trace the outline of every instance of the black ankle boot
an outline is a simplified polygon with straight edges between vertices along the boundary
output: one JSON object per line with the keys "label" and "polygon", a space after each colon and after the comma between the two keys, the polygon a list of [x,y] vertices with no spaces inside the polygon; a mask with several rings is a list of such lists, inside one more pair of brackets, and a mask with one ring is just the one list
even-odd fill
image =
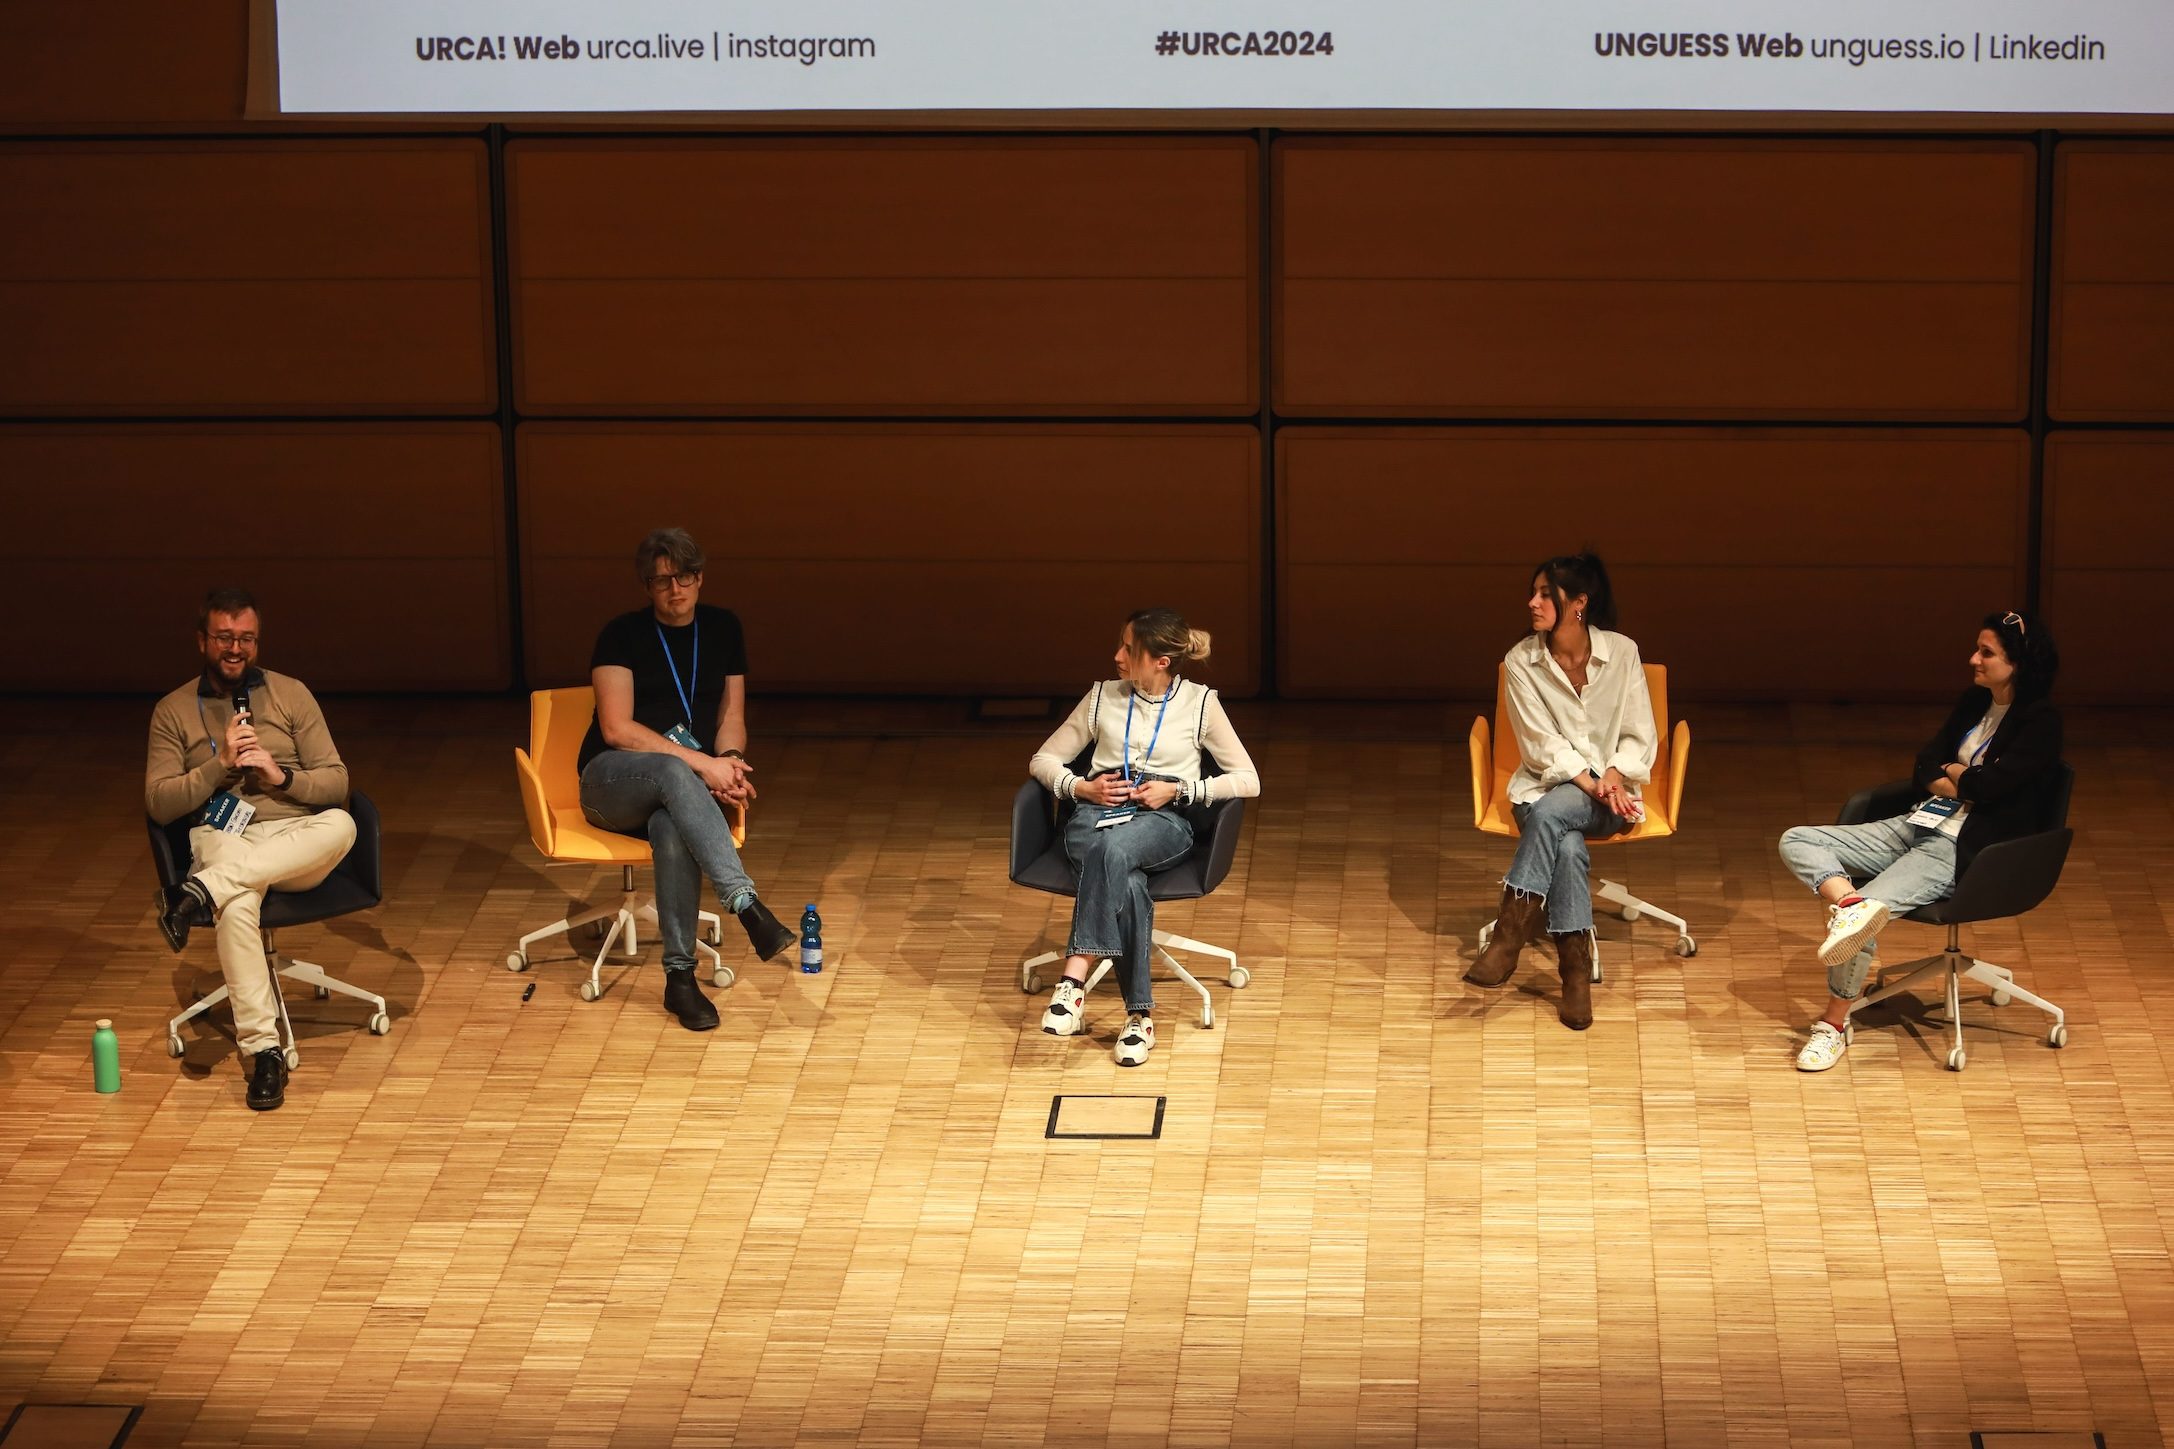
{"label": "black ankle boot", "polygon": [[275,1047],[256,1053],[247,1092],[247,1105],[251,1110],[266,1111],[279,1108],[283,1103],[288,1071],[283,1051]]}
{"label": "black ankle boot", "polygon": [[664,1003],[667,1010],[676,1016],[682,1026],[691,1031],[712,1030],[719,1025],[719,1016],[713,1004],[700,989],[692,969],[666,969],[665,974]]}
{"label": "black ankle boot", "polygon": [[214,922],[209,894],[193,876],[175,886],[159,888],[155,895],[158,929],[176,955],[184,951],[191,927],[209,926]]}
{"label": "black ankle boot", "polygon": [[767,961],[773,960],[790,948],[797,939],[796,934],[776,919],[758,898],[737,913],[737,918],[745,931],[758,958]]}

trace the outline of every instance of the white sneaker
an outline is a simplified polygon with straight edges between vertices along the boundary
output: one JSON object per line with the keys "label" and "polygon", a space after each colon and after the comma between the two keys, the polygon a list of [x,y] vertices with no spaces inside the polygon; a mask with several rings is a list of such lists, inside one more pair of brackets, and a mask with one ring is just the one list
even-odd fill
{"label": "white sneaker", "polygon": [[1865,897],[1851,905],[1830,907],[1828,935],[1817,953],[1821,964],[1831,968],[1851,959],[1873,939],[1889,920],[1889,909],[1884,903]]}
{"label": "white sneaker", "polygon": [[1042,1030],[1046,1033],[1061,1036],[1080,1034],[1084,1029],[1084,1005],[1086,993],[1083,984],[1066,979],[1060,979],[1053,988],[1051,999],[1042,1019]]}
{"label": "white sneaker", "polygon": [[1117,1065],[1130,1067],[1144,1064],[1154,1043],[1155,1029],[1152,1017],[1144,1014],[1133,1014],[1117,1039],[1113,1054]]}
{"label": "white sneaker", "polygon": [[1797,1069],[1806,1072],[1820,1072],[1832,1068],[1846,1052],[1848,1043],[1845,1033],[1822,1019],[1813,1025],[1810,1039],[1800,1052],[1796,1061]]}

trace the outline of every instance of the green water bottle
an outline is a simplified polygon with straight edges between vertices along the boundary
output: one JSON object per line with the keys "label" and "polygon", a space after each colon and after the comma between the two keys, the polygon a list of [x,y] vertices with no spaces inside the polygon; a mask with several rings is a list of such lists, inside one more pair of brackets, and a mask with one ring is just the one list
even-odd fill
{"label": "green water bottle", "polygon": [[93,1042],[94,1084],[98,1093],[115,1093],[120,1090],[121,1082],[118,1043],[109,1018],[96,1021]]}

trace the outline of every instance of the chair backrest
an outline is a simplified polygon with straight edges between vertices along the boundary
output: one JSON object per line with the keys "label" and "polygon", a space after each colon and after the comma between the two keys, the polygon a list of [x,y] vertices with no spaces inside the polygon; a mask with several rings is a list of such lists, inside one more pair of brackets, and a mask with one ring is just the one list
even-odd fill
{"label": "chair backrest", "polygon": [[[1674,821],[1680,789],[1671,789],[1673,758],[1669,727],[1667,667],[1645,662],[1643,668],[1652,705],[1657,745],[1654,765],[1644,793],[1649,803],[1664,800],[1669,802],[1670,820]],[[1496,788],[1519,768],[1523,759],[1507,714],[1506,664],[1498,664],[1498,682],[1492,746]]]}
{"label": "chair backrest", "polygon": [[2068,762],[2061,760],[2054,763],[2052,784],[2048,799],[2043,829],[2050,830],[2066,827],[2076,773]]}

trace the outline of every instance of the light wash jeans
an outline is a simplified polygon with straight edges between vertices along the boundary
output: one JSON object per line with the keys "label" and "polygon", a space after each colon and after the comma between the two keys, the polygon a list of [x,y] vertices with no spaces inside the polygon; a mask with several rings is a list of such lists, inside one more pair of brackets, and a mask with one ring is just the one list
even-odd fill
{"label": "light wash jeans", "polygon": [[[1886,905],[1893,917],[1945,898],[1952,892],[1956,871],[1956,842],[1933,827],[1914,826],[1900,817],[1853,825],[1795,827],[1783,833],[1778,849],[1788,869],[1815,892],[1828,878],[1870,878],[1859,893]],[[1834,997],[1854,1000],[1861,992],[1875,955],[1869,946],[1850,961],[1829,969],[1829,990]]]}
{"label": "light wash jeans", "polygon": [[1616,834],[1632,825],[1571,782],[1554,787],[1538,801],[1512,807],[1521,837],[1504,884],[1523,893],[1545,899],[1548,930],[1554,934],[1589,932],[1593,929],[1587,840]]}
{"label": "light wash jeans", "polygon": [[693,969],[701,876],[707,873],[726,912],[735,915],[757,896],[733,843],[729,821],[705,784],[682,759],[664,754],[613,750],[597,755],[581,773],[581,803],[585,819],[603,829],[649,839],[656,877],[656,904],[666,970]]}
{"label": "light wash jeans", "polygon": [[1175,866],[1191,852],[1194,836],[1191,824],[1174,806],[1154,812],[1143,808],[1128,822],[1100,830],[1094,825],[1101,807],[1083,803],[1073,811],[1063,841],[1078,886],[1066,954],[1113,959],[1128,1013],[1147,1013],[1154,1009],[1150,973],[1154,904],[1148,893],[1147,875]]}

